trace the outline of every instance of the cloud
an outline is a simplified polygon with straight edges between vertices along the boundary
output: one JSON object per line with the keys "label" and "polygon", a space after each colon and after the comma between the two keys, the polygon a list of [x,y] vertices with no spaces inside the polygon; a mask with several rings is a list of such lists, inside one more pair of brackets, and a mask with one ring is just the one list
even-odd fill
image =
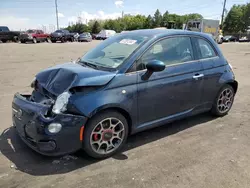
{"label": "cloud", "polygon": [[24,18],[7,15],[0,15],[0,21],[1,25],[5,25],[9,27],[12,30],[21,30],[19,29],[23,30],[31,28],[35,27],[34,26],[31,22],[32,21],[28,18]]}
{"label": "cloud", "polygon": [[78,17],[76,16],[69,17],[68,20],[69,22],[73,22],[74,23],[78,21],[82,21],[81,22],[86,24],[88,21],[93,20],[102,20],[111,19],[115,19],[119,17],[121,17],[121,13],[119,12],[110,13],[108,14],[104,12],[101,10],[96,13],[97,14],[92,14],[85,11],[82,11],[80,15]]}
{"label": "cloud", "polygon": [[119,7],[123,7],[124,2],[122,0],[119,0],[115,1],[115,3],[116,7],[121,8]]}
{"label": "cloud", "polygon": [[64,18],[65,17],[64,14],[60,13],[58,13],[58,17],[60,18]]}

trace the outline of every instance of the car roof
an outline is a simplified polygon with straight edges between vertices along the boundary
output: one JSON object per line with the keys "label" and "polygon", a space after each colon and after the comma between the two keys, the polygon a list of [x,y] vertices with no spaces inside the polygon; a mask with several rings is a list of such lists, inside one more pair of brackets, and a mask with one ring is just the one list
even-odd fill
{"label": "car roof", "polygon": [[175,29],[144,29],[140,30],[136,30],[123,33],[121,34],[132,35],[140,35],[154,38],[153,37],[159,38],[167,36],[176,35],[184,35],[197,36],[201,36],[206,38],[210,38],[210,36],[208,34],[204,33],[191,31]]}

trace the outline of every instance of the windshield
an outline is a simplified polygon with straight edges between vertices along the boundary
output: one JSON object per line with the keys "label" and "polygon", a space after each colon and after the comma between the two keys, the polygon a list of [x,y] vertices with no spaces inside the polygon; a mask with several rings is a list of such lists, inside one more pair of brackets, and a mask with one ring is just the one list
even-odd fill
{"label": "windshield", "polygon": [[35,33],[35,31],[33,30],[27,30],[27,33]]}
{"label": "windshield", "polygon": [[110,68],[116,68],[120,65],[141,45],[149,38],[145,36],[139,36],[126,34],[122,34],[110,38],[100,43],[97,47],[90,51],[80,59],[80,62],[86,62],[99,66]]}
{"label": "windshield", "polygon": [[58,33],[62,33],[64,31],[60,30],[57,30],[54,32]]}
{"label": "windshield", "polygon": [[0,31],[9,31],[8,27],[0,26]]}
{"label": "windshield", "polygon": [[83,34],[80,34],[80,36],[87,36],[89,34],[85,33],[81,33]]}

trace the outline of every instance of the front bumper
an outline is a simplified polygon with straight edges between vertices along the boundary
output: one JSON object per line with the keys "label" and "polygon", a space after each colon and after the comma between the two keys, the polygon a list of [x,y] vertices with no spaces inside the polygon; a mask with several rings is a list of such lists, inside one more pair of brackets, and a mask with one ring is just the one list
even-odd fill
{"label": "front bumper", "polygon": [[56,36],[58,37],[54,36],[51,36],[50,40],[51,39],[53,41],[61,41],[63,37],[61,36]]}
{"label": "front bumper", "polygon": [[[31,148],[37,152],[44,155],[51,156],[56,156],[74,152],[82,148],[82,142],[80,139],[80,133],[81,127],[85,125],[87,118],[83,116],[79,116],[68,114],[60,114],[53,117],[45,117],[46,112],[49,110],[49,106],[44,105],[30,101],[29,99],[30,95],[21,95],[17,93],[14,97],[12,104],[12,116],[13,124],[22,140]],[[63,126],[60,132],[55,134],[50,133],[47,129],[48,125],[52,123],[59,123]]]}

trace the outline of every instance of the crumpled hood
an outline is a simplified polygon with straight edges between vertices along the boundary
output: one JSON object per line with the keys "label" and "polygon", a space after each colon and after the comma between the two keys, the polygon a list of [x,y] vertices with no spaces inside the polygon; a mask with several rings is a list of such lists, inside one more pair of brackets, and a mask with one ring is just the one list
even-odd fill
{"label": "crumpled hood", "polygon": [[36,78],[39,84],[48,91],[55,95],[58,95],[69,89],[73,87],[80,86],[99,86],[107,84],[116,74],[116,72],[111,72],[93,69],[92,68],[84,67],[78,64],[70,63],[66,63],[60,65],[54,66],[43,71],[42,71],[36,75]]}

